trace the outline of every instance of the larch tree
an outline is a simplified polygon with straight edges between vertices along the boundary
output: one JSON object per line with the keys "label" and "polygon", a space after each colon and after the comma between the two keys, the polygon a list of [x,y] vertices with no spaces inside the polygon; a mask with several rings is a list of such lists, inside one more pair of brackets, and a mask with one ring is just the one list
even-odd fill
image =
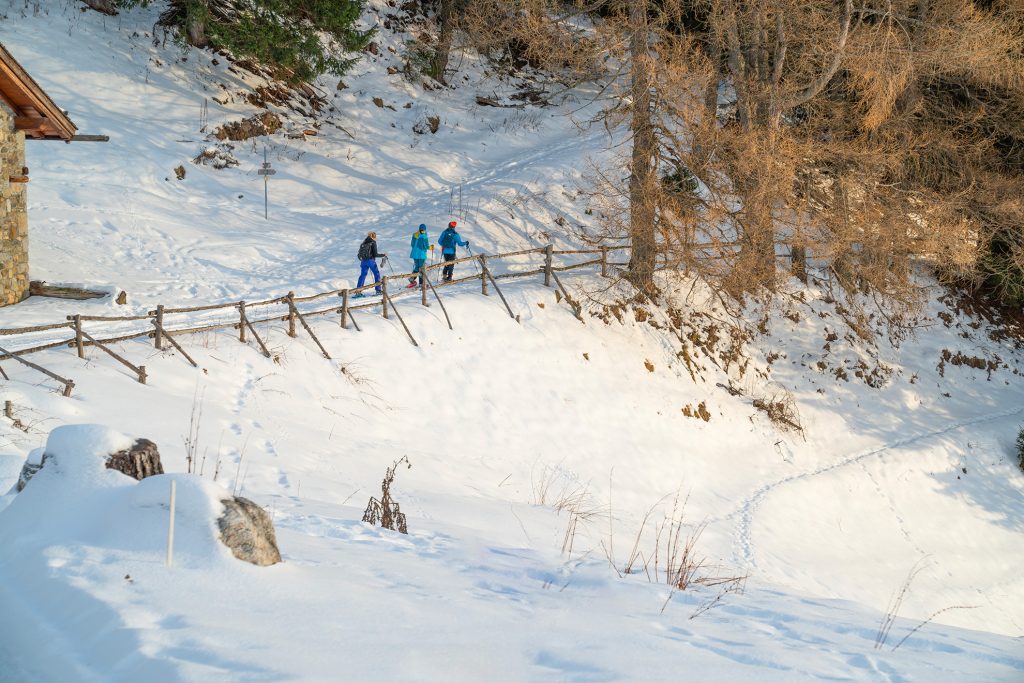
{"label": "larch tree", "polygon": [[[160,17],[160,23],[174,28],[183,42],[193,46],[227,50],[238,57],[251,58],[271,68],[278,78],[295,83],[310,81],[323,73],[342,74],[356,61],[348,54],[363,49],[370,41],[373,32],[361,32],[354,27],[363,10],[363,0],[169,0],[167,8]],[[149,0],[114,0],[117,5],[124,7],[146,4]]]}

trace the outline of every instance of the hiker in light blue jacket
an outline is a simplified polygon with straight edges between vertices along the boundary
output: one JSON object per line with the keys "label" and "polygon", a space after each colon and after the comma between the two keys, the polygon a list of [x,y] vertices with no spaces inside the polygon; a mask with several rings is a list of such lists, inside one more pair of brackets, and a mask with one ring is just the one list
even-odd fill
{"label": "hiker in light blue jacket", "polygon": [[[456,221],[451,221],[446,229],[439,238],[438,243],[442,248],[443,259],[447,262],[454,261],[456,257],[456,246],[469,247],[469,242],[463,240],[456,230],[457,225]],[[453,278],[454,264],[448,264],[443,269],[443,282],[450,282]]]}
{"label": "hiker in light blue jacket", "polygon": [[[413,261],[413,267],[412,272],[417,273],[421,273],[418,284],[422,285],[422,270],[427,260],[428,252],[431,247],[427,231],[427,226],[421,223],[418,229],[412,236],[411,241],[411,250],[410,257]],[[417,277],[411,277],[408,289],[417,286]]]}

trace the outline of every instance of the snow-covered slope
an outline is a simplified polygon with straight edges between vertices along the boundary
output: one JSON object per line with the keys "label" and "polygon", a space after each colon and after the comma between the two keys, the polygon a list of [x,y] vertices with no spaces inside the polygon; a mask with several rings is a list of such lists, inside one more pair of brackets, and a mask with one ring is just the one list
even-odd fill
{"label": "snow-covered slope", "polygon": [[[815,291],[790,317],[776,316],[756,365],[771,379],[732,376],[745,397],[715,386],[731,379],[701,356],[705,371],[693,379],[661,320],[627,310],[622,322],[579,321],[539,281],[502,288],[521,323],[511,320],[499,302],[467,286],[446,298],[455,329],[450,332],[438,307],[399,304],[420,346],[412,347],[398,323],[363,313],[360,333],[320,318],[314,329],[336,360],[325,360],[308,337],[288,338],[281,324],[260,325],[276,358],[267,359],[225,332],[180,338],[201,369],[139,340],[118,347],[150,372],[147,386],[95,350],[84,363],[68,350],[34,357],[77,383],[73,399],[62,398],[33,371],[3,363],[12,380],[0,386],[28,433],[0,420],[0,491],[57,424],[100,423],[159,444],[169,475],[142,482],[138,493],[58,495],[68,489],[0,497],[0,680],[632,680],[685,673],[708,680],[1019,680],[1024,674],[1024,582],[1017,566],[1024,553],[1024,479],[1009,454],[1024,411],[1024,391],[1013,350],[959,316],[933,300],[925,328],[897,349],[883,343],[877,359],[893,372],[880,390],[856,378],[856,361],[877,361],[845,338],[832,310]],[[605,131],[576,128],[566,115],[583,103],[526,112],[477,107],[474,95],[515,85],[482,79],[482,65],[470,65],[471,82],[449,92],[427,92],[385,72],[403,36],[382,33],[380,58],[361,62],[340,92],[325,78],[336,111],[320,132],[304,141],[272,136],[271,221],[262,218],[262,141],[235,145],[239,167],[218,171],[189,162],[208,143],[197,129],[206,96],[211,127],[257,111],[245,103],[212,101],[242,87],[224,59],[152,41],[156,8],[109,19],[58,1],[35,11],[6,4],[0,38],[87,133],[110,133],[110,144],[29,144],[32,277],[128,291],[129,305],[35,299],[0,311],[0,328],[58,320],[71,313],[125,315],[151,308],[309,293],[355,284],[355,246],[372,228],[400,267],[413,226],[425,221],[435,235],[462,199],[464,234],[483,253],[570,241],[550,207],[583,222],[585,203],[573,201],[588,155],[604,155]],[[198,466],[207,485],[239,491],[272,511],[285,563],[269,568],[249,567],[211,543],[198,515],[181,517],[176,565],[164,568],[165,515],[154,507],[171,476],[184,482],[190,418],[198,424]],[[719,594],[713,587],[673,594],[654,570],[655,524],[681,495],[689,524],[708,522],[696,550],[719,574],[748,575],[746,590],[693,617]],[[358,520],[388,465],[405,454],[413,467],[399,470],[394,494],[409,518],[409,536],[367,527]],[[805,436],[779,431],[750,402],[785,386],[798,399]],[[884,649],[874,643],[890,600],[914,566],[920,566]],[[993,374],[939,362],[943,349],[1006,361]],[[637,530],[656,506],[638,546],[649,568],[624,574]],[[413,133],[413,124],[435,112],[443,121],[437,135]],[[572,287],[597,288],[599,277],[572,278]],[[710,421],[683,415],[703,401]],[[894,650],[911,628],[942,611]]]}

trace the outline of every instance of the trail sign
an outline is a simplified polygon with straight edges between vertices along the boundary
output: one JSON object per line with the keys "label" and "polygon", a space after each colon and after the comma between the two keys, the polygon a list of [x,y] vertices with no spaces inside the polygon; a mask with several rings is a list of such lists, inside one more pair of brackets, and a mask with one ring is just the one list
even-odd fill
{"label": "trail sign", "polygon": [[264,151],[264,161],[261,168],[256,172],[260,175],[264,177],[265,195],[265,220],[268,219],[268,182],[269,176],[275,175],[277,171],[271,167],[271,163],[267,159],[267,151],[265,146]]}

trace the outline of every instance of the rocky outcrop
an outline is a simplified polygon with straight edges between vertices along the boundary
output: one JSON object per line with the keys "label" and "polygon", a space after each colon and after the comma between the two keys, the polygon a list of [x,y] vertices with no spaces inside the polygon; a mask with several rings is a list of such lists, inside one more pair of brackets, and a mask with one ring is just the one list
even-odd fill
{"label": "rocky outcrop", "polygon": [[230,549],[236,558],[260,566],[274,565],[282,560],[276,542],[276,536],[272,522],[267,512],[249,499],[238,496],[221,500],[225,508],[224,514],[217,520],[221,535],[221,541]]}

